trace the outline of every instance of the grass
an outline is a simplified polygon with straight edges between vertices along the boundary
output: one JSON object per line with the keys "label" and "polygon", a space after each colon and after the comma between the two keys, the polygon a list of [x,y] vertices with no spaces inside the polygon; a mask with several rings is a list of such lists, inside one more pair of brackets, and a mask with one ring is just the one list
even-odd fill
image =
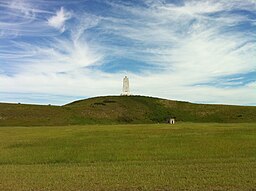
{"label": "grass", "polygon": [[256,123],[233,124],[203,123],[180,123],[173,126],[161,124],[135,125],[98,125],[51,127],[0,127],[0,190],[41,190],[56,190],[60,191],[73,190],[256,190]]}
{"label": "grass", "polygon": [[81,100],[62,106],[46,106],[38,105],[10,104],[0,103],[0,126],[45,126],[68,125],[102,124],[140,124],[165,123],[170,116],[176,117],[178,121],[187,122],[206,122],[229,123],[256,123],[256,106],[240,106],[218,105],[196,104],[185,102],[167,100],[156,98],[141,96],[106,96],[104,97],[99,97]]}

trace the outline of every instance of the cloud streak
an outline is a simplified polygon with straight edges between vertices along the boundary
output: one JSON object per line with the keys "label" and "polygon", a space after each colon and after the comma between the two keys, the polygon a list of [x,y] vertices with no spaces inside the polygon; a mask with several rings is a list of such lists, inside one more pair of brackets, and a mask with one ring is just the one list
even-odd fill
{"label": "cloud streak", "polygon": [[48,25],[49,25],[61,31],[62,32],[66,31],[65,30],[65,22],[71,18],[71,13],[67,11],[66,12],[62,6],[56,13],[57,14],[53,16],[48,19]]}

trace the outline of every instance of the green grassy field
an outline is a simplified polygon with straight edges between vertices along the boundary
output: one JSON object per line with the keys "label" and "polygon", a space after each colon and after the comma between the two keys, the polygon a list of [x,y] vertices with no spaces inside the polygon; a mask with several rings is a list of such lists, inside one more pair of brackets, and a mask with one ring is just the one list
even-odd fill
{"label": "green grassy field", "polygon": [[67,191],[72,190],[256,190],[256,123],[235,124],[199,123],[182,123],[174,125],[124,125],[104,126],[100,125],[82,126],[48,127],[0,127],[0,190],[8,191],[13,190],[17,191],[38,190],[42,191],[49,190]]}

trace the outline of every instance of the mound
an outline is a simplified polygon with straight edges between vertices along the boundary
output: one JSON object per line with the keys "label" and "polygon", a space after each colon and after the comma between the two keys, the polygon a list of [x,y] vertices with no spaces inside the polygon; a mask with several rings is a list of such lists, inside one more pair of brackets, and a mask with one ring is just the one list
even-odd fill
{"label": "mound", "polygon": [[165,123],[169,116],[176,117],[177,121],[190,122],[217,122],[234,123],[241,122],[245,123],[252,122],[256,122],[256,107],[244,106],[217,105],[195,104],[186,102],[174,101],[156,98],[141,96],[108,96],[104,97],[99,97],[76,101],[72,103],[62,106],[46,106],[34,105],[12,104],[0,104],[0,126],[19,125],[31,126],[36,125],[69,125],[92,124],[112,124],[135,123]]}

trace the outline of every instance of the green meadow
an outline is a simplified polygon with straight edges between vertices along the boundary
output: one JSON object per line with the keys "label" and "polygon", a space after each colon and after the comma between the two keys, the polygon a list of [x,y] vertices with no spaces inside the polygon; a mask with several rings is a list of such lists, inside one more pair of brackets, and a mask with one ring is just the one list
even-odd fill
{"label": "green meadow", "polygon": [[125,125],[100,125],[41,127],[0,127],[0,190],[9,191],[21,191],[36,190],[45,191],[100,190],[199,190],[256,190],[256,123],[231,124],[209,123],[178,123],[174,125],[163,124]]}

